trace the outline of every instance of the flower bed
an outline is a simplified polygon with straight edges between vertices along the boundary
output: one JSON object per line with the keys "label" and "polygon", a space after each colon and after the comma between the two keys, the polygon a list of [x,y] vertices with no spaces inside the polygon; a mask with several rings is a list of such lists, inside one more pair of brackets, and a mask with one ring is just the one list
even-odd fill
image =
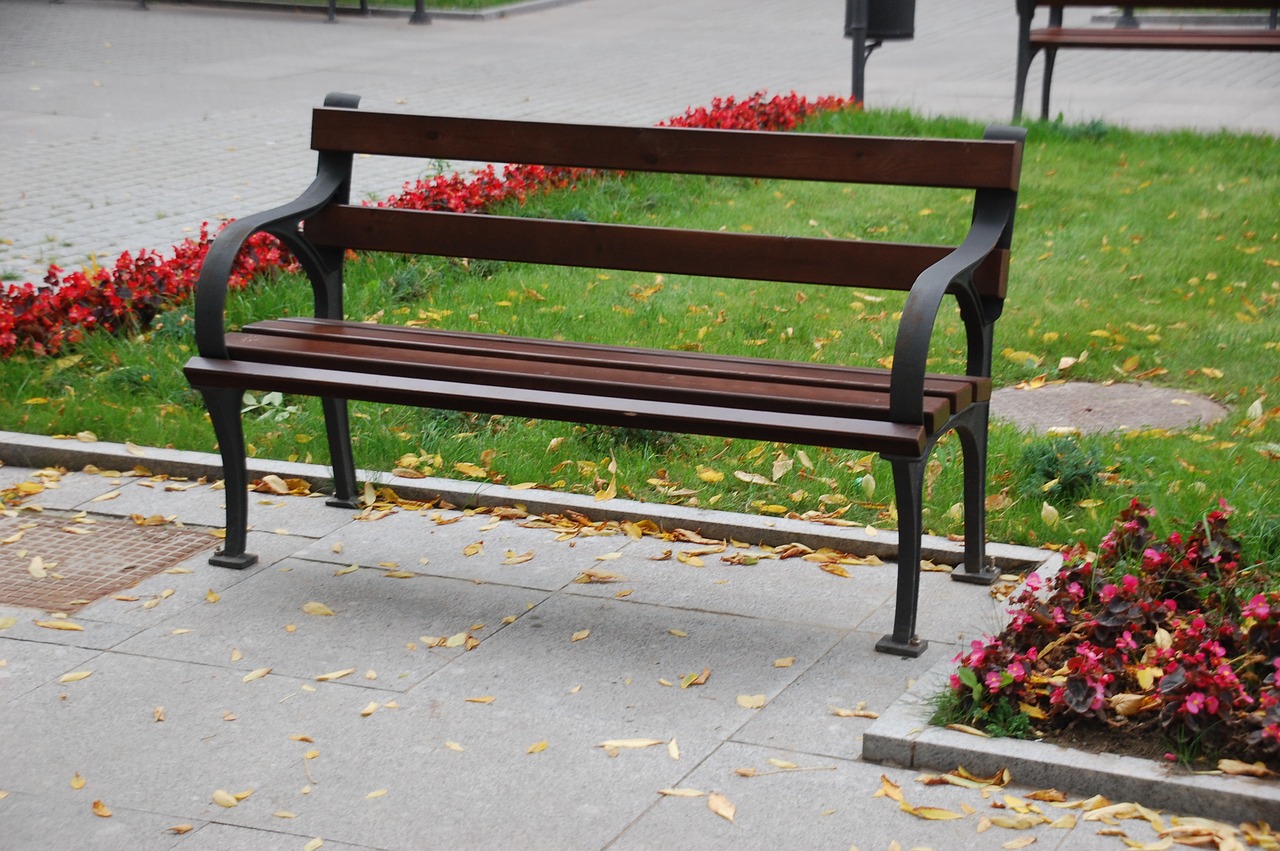
{"label": "flower bed", "polygon": [[[204,222],[196,239],[186,239],[167,259],[153,249],[121,254],[109,268],[96,266],[68,272],[52,264],[42,283],[7,284],[0,293],[0,355],[7,357],[18,352],[49,357],[94,331],[137,331],[147,328],[156,315],[189,299],[213,237]],[[507,166],[500,175],[491,167],[469,175],[439,176],[405,185],[402,192],[378,205],[475,213],[507,200],[523,200],[529,193],[567,187],[589,175],[573,169],[549,169],[534,165]],[[810,100],[794,93],[769,98],[762,92],[741,100],[730,97],[713,100],[710,107],[693,108],[661,124],[665,126],[755,130],[793,130],[802,119],[816,112],[844,108],[849,102],[833,97]],[[255,234],[238,259],[231,285],[241,287],[262,270],[293,268],[293,259],[273,237]]]}
{"label": "flower bed", "polygon": [[1216,755],[1261,762],[1272,772],[1280,769],[1280,591],[1268,591],[1262,564],[1250,564],[1227,529],[1231,509],[1223,503],[1187,531],[1158,540],[1150,528],[1154,511],[1134,501],[1121,515],[1094,555],[1078,545],[1059,574],[1046,584],[1033,574],[1014,603],[1011,624],[998,636],[973,643],[970,651],[957,656],[958,666],[935,720],[961,720],[1017,735],[1021,717],[1039,732],[1102,731],[1117,739],[1164,734],[1183,760]]}

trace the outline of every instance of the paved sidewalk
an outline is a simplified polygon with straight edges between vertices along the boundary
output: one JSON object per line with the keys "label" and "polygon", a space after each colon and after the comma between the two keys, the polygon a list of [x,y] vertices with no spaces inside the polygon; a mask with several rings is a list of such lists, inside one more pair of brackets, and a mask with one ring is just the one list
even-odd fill
{"label": "paved sidewalk", "polygon": [[[309,111],[331,90],[355,91],[368,109],[505,117],[650,124],[719,96],[794,91],[811,96],[849,93],[851,46],[842,36],[843,6],[838,0],[588,0],[492,21],[439,20],[427,26],[408,25],[407,18],[349,17],[328,26],[320,13],[289,13],[155,2],[144,13],[130,0],[4,0],[0,5],[0,211],[0,280],[40,280],[50,262],[69,267],[148,247],[165,251],[208,221],[256,212],[295,197],[315,170],[307,142]],[[1065,51],[1058,60],[1053,107],[1071,121],[1101,120],[1138,127],[1218,128],[1280,133],[1280,59],[1271,54]],[[870,58],[866,100],[872,108],[902,106],[925,112],[1007,122],[1012,108],[1016,22],[1012,0],[919,0],[915,40],[888,44]],[[410,178],[401,162],[364,161],[357,165],[355,194],[386,197]],[[1040,62],[1035,63],[1028,90],[1037,91]]]}
{"label": "paved sidewalk", "polygon": [[[206,551],[64,615],[0,604],[0,847],[22,851],[59,843],[91,849],[301,849],[318,836],[326,849],[527,848],[882,848],[993,849],[1032,834],[1041,849],[1124,848],[1092,822],[1022,831],[979,827],[980,818],[1007,815],[1003,795],[1034,791],[1016,780],[999,794],[916,783],[921,772],[862,761],[862,739],[874,719],[836,715],[833,709],[882,714],[914,683],[1000,621],[1000,604],[982,587],[954,583],[942,572],[922,575],[921,624],[931,649],[915,661],[876,654],[872,645],[891,623],[894,566],[851,566],[845,579],[798,558],[731,564],[722,555],[766,553],[744,545],[769,531],[810,541],[826,530],[863,553],[892,544],[891,536],[705,511],[523,491],[490,492],[488,505],[529,505],[530,518],[430,507],[365,520],[313,498],[260,494],[252,506],[250,544],[262,563],[242,573],[206,565],[222,516],[222,490],[192,478],[77,472],[59,476],[29,467],[2,467],[0,489],[24,481],[44,487],[2,521],[22,530],[37,519],[83,532],[80,541],[159,515],[170,533],[204,538]],[[217,463],[212,455],[69,444],[63,457],[121,471],[136,465],[194,473]],[[569,522],[546,529],[548,510],[562,517],[627,512],[658,523],[668,534],[634,539],[616,524]],[[926,821],[880,796],[882,774],[900,786],[909,805],[938,807],[964,817]],[[1051,553],[995,545],[1006,569],[1054,568]],[[40,544],[32,539],[6,544],[2,557],[29,559]],[[680,538],[680,527],[729,541],[725,548]],[[709,808],[714,792],[737,808],[732,823]],[[6,436],[8,458],[19,444],[48,447],[54,440]],[[317,478],[322,469],[278,465],[279,474]],[[1146,824],[1123,823],[1130,838],[1155,840]],[[1040,805],[1052,819],[1075,812]],[[76,565],[47,562],[50,574]],[[707,670],[706,682],[681,686]]]}

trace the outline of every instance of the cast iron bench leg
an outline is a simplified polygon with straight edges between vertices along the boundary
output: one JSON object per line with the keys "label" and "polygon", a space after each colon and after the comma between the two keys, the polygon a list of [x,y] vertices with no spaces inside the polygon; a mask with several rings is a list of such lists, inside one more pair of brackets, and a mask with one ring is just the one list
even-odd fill
{"label": "cast iron bench leg", "polygon": [[876,651],[906,657],[917,657],[924,653],[928,644],[916,635],[916,621],[920,579],[923,480],[926,455],[916,458],[885,456],[892,469],[899,524],[898,534],[899,540],[897,584],[893,632],[882,637],[875,645]]}
{"label": "cast iron bench leg", "polygon": [[322,403],[334,480],[334,494],[325,503],[331,507],[358,508],[355,469],[350,432],[347,400],[323,398]]}
{"label": "cast iron bench leg", "polygon": [[1051,84],[1056,56],[1056,48],[1047,46],[1044,50],[1044,71],[1042,87],[1041,119],[1047,121],[1049,117],[1049,105]]}
{"label": "cast iron bench leg", "polygon": [[973,405],[958,418],[955,427],[962,448],[964,463],[964,536],[965,562],[953,571],[951,579],[967,583],[991,585],[998,577],[1000,571],[993,565],[987,565],[985,548],[986,540],[985,503],[988,455],[988,443],[989,402]]}
{"label": "cast iron bench leg", "polygon": [[259,557],[245,551],[248,519],[248,486],[245,444],[241,413],[243,391],[232,388],[198,388],[203,396],[219,446],[223,465],[227,523],[224,546],[208,560],[212,565],[237,569],[244,569],[256,563]]}

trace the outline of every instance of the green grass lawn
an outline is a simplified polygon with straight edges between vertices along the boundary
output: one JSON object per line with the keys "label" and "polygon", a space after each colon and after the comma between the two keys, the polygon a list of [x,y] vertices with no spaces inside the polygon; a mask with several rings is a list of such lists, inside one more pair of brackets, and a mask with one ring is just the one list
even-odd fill
{"label": "green grass lawn", "polygon": [[[1246,551],[1274,565],[1280,552],[1280,327],[1276,309],[1280,294],[1280,142],[1270,137],[1231,134],[1137,133],[1096,125],[1031,124],[1007,306],[997,328],[996,385],[1060,380],[1148,382],[1211,395],[1231,411],[1222,423],[1181,433],[1141,432],[1054,440],[997,425],[992,434],[989,526],[992,539],[1032,545],[1098,541],[1120,508],[1136,496],[1168,518],[1194,519],[1223,497],[1238,509],[1232,528],[1245,538]],[[479,262],[373,256],[348,262],[348,317],[358,319],[832,362],[871,364],[890,354],[902,297],[880,293]],[[607,483],[610,458],[616,462],[618,491],[626,497],[770,514],[815,512],[865,524],[893,526],[889,467],[873,457],[831,450],[645,433],[359,404],[354,406],[358,465],[461,476],[455,465],[490,480],[594,493]],[[631,175],[531,199],[519,214],[904,241],[956,241],[966,228],[971,199],[958,192]],[[198,396],[187,387],[179,369],[193,351],[189,308],[162,316],[152,330],[131,339],[93,336],[57,360],[13,357],[3,370],[0,427],[37,433],[93,432],[101,439],[210,451],[215,445]],[[253,454],[324,463],[323,430],[315,400],[289,398],[253,408],[248,430]],[[874,111],[825,114],[807,127],[814,132],[980,137],[980,124]],[[929,471],[926,526],[939,535],[961,532],[959,445],[944,438]],[[281,274],[232,297],[230,324],[310,310],[306,281]],[[958,316],[943,316],[932,359],[939,372],[964,368]]]}

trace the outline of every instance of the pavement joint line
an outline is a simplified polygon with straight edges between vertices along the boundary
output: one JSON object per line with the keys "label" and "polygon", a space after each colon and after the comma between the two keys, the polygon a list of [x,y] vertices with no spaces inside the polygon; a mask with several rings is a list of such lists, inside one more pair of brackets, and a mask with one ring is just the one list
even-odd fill
{"label": "pavement joint line", "polygon": [[978,737],[928,724],[931,697],[945,689],[954,661],[941,659],[866,730],[863,737],[863,759],[873,762],[890,763],[913,769],[953,770],[959,765],[982,776],[1007,768],[1018,785],[1067,790],[1083,796],[1100,794],[1114,802],[1131,801],[1162,810],[1200,815],[1228,823],[1272,821],[1280,810],[1280,783],[1253,778],[1179,773],[1175,768],[1149,760],[1106,753],[1098,754],[1038,741]]}

